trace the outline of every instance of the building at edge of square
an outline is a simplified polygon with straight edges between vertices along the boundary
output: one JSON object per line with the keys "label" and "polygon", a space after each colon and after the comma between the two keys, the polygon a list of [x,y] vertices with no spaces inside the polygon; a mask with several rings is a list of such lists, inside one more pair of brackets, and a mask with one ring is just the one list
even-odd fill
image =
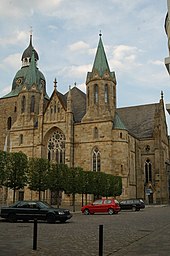
{"label": "building at edge of square", "polygon": [[[66,163],[69,167],[78,166],[82,167],[86,171],[99,171],[114,175],[119,175],[122,177],[123,189],[121,198],[140,198],[144,199],[146,203],[167,203],[169,200],[169,189],[168,185],[169,179],[168,173],[169,155],[169,145],[163,97],[162,91],[159,102],[122,108],[117,108],[116,81],[115,72],[110,70],[101,35],[100,35],[92,69],[87,75],[86,80],[86,94],[75,86],[69,88],[68,92],[62,94],[57,87],[57,82],[55,78],[54,83],[54,89],[50,98],[47,94],[45,77],[38,67],[39,55],[33,46],[32,35],[30,35],[30,41],[28,46],[23,53],[21,59],[22,64],[13,79],[11,91],[0,99],[0,150],[5,150],[11,152],[16,152],[21,151],[29,157],[47,158],[58,163]],[[37,194],[26,187],[23,190],[17,191],[17,199],[35,199]],[[11,192],[2,187],[1,202],[11,201],[12,197]],[[48,190],[42,197],[48,201],[51,196]],[[64,194],[60,200],[65,200]]]}

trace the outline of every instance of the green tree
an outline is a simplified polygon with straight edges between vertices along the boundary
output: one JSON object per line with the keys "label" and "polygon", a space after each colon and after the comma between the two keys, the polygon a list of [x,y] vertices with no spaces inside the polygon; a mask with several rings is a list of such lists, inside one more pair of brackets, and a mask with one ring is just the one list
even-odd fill
{"label": "green tree", "polygon": [[120,196],[122,192],[122,177],[118,176],[114,176],[114,183],[113,181],[114,185],[114,196]]}
{"label": "green tree", "polygon": [[106,196],[104,197],[113,196],[117,196],[121,194],[122,192],[122,178],[119,176],[115,176],[101,172],[95,172],[87,171],[89,172],[84,172],[83,188],[83,192],[86,196],[86,205],[87,203],[87,194],[93,194],[95,199],[100,197],[101,196]]}
{"label": "green tree", "polygon": [[82,187],[83,173],[83,169],[80,167],[71,167],[73,168],[68,168],[67,174],[66,176],[67,180],[65,184],[65,188],[64,189],[67,194],[72,194],[73,202],[73,213],[75,210],[75,197],[76,193],[82,193]]}
{"label": "green tree", "polygon": [[52,163],[49,170],[48,175],[48,187],[51,191],[52,192],[56,195],[57,199],[57,205],[58,209],[60,205],[60,191],[61,193],[64,189],[67,178],[66,180],[68,168],[68,166],[64,164],[58,164]]}
{"label": "green tree", "polygon": [[50,164],[49,166],[49,160],[42,158],[31,158],[29,159],[28,170],[28,179],[29,189],[40,192],[39,193],[39,200],[41,200],[41,192],[46,190],[48,187],[48,173]]}
{"label": "green tree", "polygon": [[7,174],[6,169],[7,159],[8,153],[4,151],[0,151],[0,186],[3,186],[6,179]]}
{"label": "green tree", "polygon": [[15,202],[15,196],[16,190],[23,188],[27,183],[27,163],[28,165],[27,157],[24,153],[20,152],[16,152],[12,153],[8,153],[7,155],[6,168],[6,179],[4,183],[4,185],[12,189],[13,189],[14,193],[13,194],[13,202]]}

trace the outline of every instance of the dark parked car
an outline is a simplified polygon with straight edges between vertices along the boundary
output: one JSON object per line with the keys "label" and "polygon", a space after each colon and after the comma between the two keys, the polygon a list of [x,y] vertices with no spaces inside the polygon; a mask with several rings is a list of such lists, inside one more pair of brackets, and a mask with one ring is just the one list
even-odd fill
{"label": "dark parked car", "polygon": [[123,200],[119,202],[119,204],[121,208],[121,210],[125,210],[140,211],[138,210],[143,209],[145,208],[145,204],[143,200],[141,199],[126,199],[128,200]]}
{"label": "dark parked car", "polygon": [[54,223],[57,221],[59,221],[63,223],[65,222],[72,217],[72,215],[69,210],[60,208],[55,208],[44,202],[40,201],[19,201],[14,204],[8,207],[2,207],[1,210],[0,215],[1,217],[6,219],[11,222],[14,222],[18,220],[28,221],[30,220],[34,220],[34,219],[47,221],[49,223]]}
{"label": "dark parked car", "polygon": [[106,212],[111,215],[112,214],[117,214],[120,210],[119,202],[115,199],[99,199],[90,204],[86,205],[81,208],[82,213],[86,214],[85,215],[97,213],[102,213]]}

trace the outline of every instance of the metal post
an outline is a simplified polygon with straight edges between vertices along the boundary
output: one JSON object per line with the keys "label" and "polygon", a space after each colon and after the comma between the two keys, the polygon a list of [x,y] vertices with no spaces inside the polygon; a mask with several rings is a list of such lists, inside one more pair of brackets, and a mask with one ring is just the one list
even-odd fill
{"label": "metal post", "polygon": [[33,250],[37,250],[37,219],[34,219],[34,223],[33,236]]}
{"label": "metal post", "polygon": [[103,225],[99,225],[99,256],[103,256]]}

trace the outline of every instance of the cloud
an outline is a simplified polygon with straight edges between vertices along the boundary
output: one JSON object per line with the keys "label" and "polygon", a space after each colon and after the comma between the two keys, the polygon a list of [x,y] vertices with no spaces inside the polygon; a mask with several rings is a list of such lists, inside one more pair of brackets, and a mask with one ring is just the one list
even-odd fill
{"label": "cloud", "polygon": [[59,71],[58,70],[58,74],[61,76],[62,75],[63,77],[63,75],[71,78],[75,77],[76,78],[80,78],[84,77],[84,80],[87,74],[87,72],[92,70],[92,65],[87,64],[89,65],[87,65],[83,65],[77,66],[71,65],[73,66],[67,66],[63,68]]}
{"label": "cloud", "polygon": [[15,69],[13,70],[18,70],[20,68],[21,64],[21,54],[17,53],[15,54],[13,54],[8,56],[4,59],[3,60],[4,65],[9,69],[10,68]]}
{"label": "cloud", "polygon": [[79,41],[75,43],[70,45],[69,48],[72,52],[73,51],[85,50],[89,48],[89,45],[86,43],[82,41]]}
{"label": "cloud", "polygon": [[112,47],[110,46],[108,47],[109,51],[109,60],[110,66],[114,68],[116,70],[121,70],[121,72],[132,72],[129,70],[131,70],[138,67],[142,65],[139,61],[140,58],[139,57],[141,53],[141,50],[136,47],[132,46],[124,45],[119,45]]}
{"label": "cloud", "polygon": [[11,85],[8,85],[4,87],[0,90],[0,97],[1,97],[5,95],[10,92],[11,88]]}
{"label": "cloud", "polygon": [[23,44],[27,39],[28,41],[28,33],[25,31],[16,31],[11,34],[6,36],[7,37],[0,38],[0,45],[4,47],[6,47],[8,45],[18,45]]}
{"label": "cloud", "polygon": [[86,87],[85,83],[81,83],[83,84],[78,84],[77,87],[85,93],[86,93]]}
{"label": "cloud", "polygon": [[10,1],[1,1],[1,5],[0,12],[1,17],[6,17],[13,18],[16,20],[22,19],[23,17],[27,17],[32,16],[36,13],[48,14],[49,15],[53,10],[59,6],[62,1],[62,0],[38,0],[28,0],[30,1],[25,0],[19,1],[19,4],[15,3],[18,1],[12,0]]}
{"label": "cloud", "polygon": [[148,62],[151,63],[151,64],[160,66],[164,65],[164,62],[159,60],[152,60]]}

